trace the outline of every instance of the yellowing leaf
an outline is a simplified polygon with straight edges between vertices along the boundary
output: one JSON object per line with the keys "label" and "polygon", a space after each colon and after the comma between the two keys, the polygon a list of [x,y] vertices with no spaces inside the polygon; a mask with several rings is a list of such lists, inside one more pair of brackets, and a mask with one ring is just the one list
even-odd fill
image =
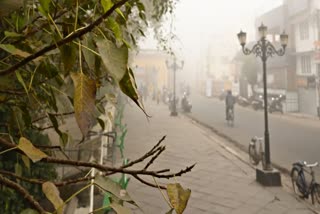
{"label": "yellowing leaf", "polygon": [[81,73],[72,73],[71,76],[74,83],[75,88],[74,93],[74,107],[76,120],[79,127],[83,136],[86,136],[88,132],[92,127],[94,125],[95,119],[94,113],[95,109],[96,86],[96,82],[85,75]]}
{"label": "yellowing leaf", "polygon": [[29,169],[30,169],[30,160],[27,156],[23,155],[22,156],[22,161],[23,161],[25,166]]}
{"label": "yellowing leaf", "polygon": [[30,54],[26,52],[21,50],[10,44],[0,44],[0,48],[8,52],[13,55],[17,55],[22,57],[24,58],[29,56]]}
{"label": "yellowing leaf", "polygon": [[22,136],[19,140],[19,143],[17,147],[18,148],[24,152],[33,162],[36,162],[42,159],[42,158],[46,158],[48,156],[45,153],[33,146],[33,144],[27,139],[23,137]]}
{"label": "yellowing leaf", "polygon": [[103,62],[107,69],[110,73],[113,78],[118,82],[122,79],[127,69],[128,59],[128,48],[124,45],[119,48],[114,44],[110,41],[105,39],[104,40],[100,40],[96,43]]}
{"label": "yellowing leaf", "polygon": [[21,34],[17,34],[19,33],[6,31],[4,33],[6,37],[20,37],[24,35]]}
{"label": "yellowing leaf", "polygon": [[167,187],[167,193],[171,204],[175,210],[177,214],[182,214],[186,207],[189,199],[190,197],[191,191],[190,189],[184,190],[180,184],[178,183],[174,183],[176,184],[168,184]]}
{"label": "yellowing leaf", "polygon": [[29,208],[28,208],[24,210],[19,214],[39,214],[37,211]]}
{"label": "yellowing leaf", "polygon": [[22,168],[20,164],[18,163],[16,163],[15,166],[15,174],[19,176],[23,175],[22,174]]}
{"label": "yellowing leaf", "polygon": [[54,206],[57,211],[58,214],[63,214],[64,205],[63,207],[64,202],[63,201],[60,197],[60,195],[59,191],[55,185],[51,182],[46,182],[42,184],[42,190],[44,194],[45,194],[47,198]]}

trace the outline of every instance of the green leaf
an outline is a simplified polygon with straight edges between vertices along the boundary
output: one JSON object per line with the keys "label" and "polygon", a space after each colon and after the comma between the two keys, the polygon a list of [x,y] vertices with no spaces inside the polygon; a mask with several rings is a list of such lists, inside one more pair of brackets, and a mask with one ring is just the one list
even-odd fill
{"label": "green leaf", "polygon": [[122,33],[120,25],[118,24],[114,18],[110,17],[107,21],[107,25],[109,29],[110,28],[113,32],[118,42],[121,41],[122,41]]}
{"label": "green leaf", "polygon": [[96,55],[91,51],[87,49],[90,49],[94,51],[95,51],[95,46],[93,41],[92,36],[93,35],[89,34],[85,36],[84,35],[83,44],[86,48],[82,48],[82,51],[85,59],[90,69],[94,70],[95,68],[95,57]]}
{"label": "green leaf", "polygon": [[101,4],[104,10],[104,13],[108,11],[113,5],[112,1],[110,0],[101,0]]}
{"label": "green leaf", "polygon": [[74,95],[74,107],[76,120],[79,127],[83,136],[86,136],[89,130],[91,129],[95,122],[94,111],[95,113],[95,108],[96,86],[96,82],[85,75],[81,73],[72,73],[71,76],[74,83],[75,90]]}
{"label": "green leaf", "polygon": [[59,140],[60,142],[60,143],[64,148],[67,144],[69,139],[69,135],[67,133],[63,132],[61,132],[60,136],[59,134],[60,138]]}
{"label": "green leaf", "polygon": [[18,148],[22,151],[34,162],[36,162],[42,159],[47,157],[47,155],[40,150],[33,146],[33,144],[27,139],[23,137],[22,136],[19,140],[19,142],[17,148]]}
{"label": "green leaf", "polygon": [[37,211],[29,208],[28,208],[24,210],[19,214],[39,214]]}
{"label": "green leaf", "polygon": [[122,92],[132,99],[143,111],[145,113],[146,113],[144,109],[143,104],[140,102],[137,90],[137,88],[133,72],[132,71],[130,68],[128,68],[125,74],[119,83],[120,88]]}
{"label": "green leaf", "polygon": [[62,199],[60,198],[60,194],[58,189],[57,188],[53,183],[48,181],[42,184],[42,190],[44,194],[45,194],[47,198],[54,206],[57,211],[57,214],[63,214],[64,210],[64,203]]}
{"label": "green leaf", "polygon": [[39,6],[39,10],[44,16],[48,16],[47,15],[50,11],[49,12],[51,0],[39,0],[40,5]]}
{"label": "green leaf", "polygon": [[101,58],[104,64],[113,78],[118,82],[122,79],[125,74],[127,69],[128,59],[128,50],[126,46],[124,44],[122,47],[118,48],[111,41],[104,39],[106,40],[101,40],[97,42],[98,49],[101,56]]}
{"label": "green leaf", "polygon": [[8,52],[13,55],[16,55],[24,58],[30,56],[30,54],[26,52],[21,50],[10,44],[0,44],[0,48]]}
{"label": "green leaf", "polygon": [[22,85],[28,95],[28,90],[26,85],[19,71],[15,71],[16,76],[20,84]]}
{"label": "green leaf", "polygon": [[124,15],[120,9],[118,8],[117,7],[116,11],[125,21],[126,19]]}
{"label": "green leaf", "polygon": [[168,184],[167,187],[167,193],[171,204],[175,210],[177,214],[182,214],[186,207],[191,194],[191,190],[190,189],[184,190],[180,184],[179,183],[175,183],[173,184]]}
{"label": "green leaf", "polygon": [[58,49],[60,49],[61,57],[64,67],[64,73],[65,75],[70,73],[71,72],[73,68],[75,63],[76,63],[77,55],[77,48],[74,46],[76,45],[63,45],[63,46]]}
{"label": "green leaf", "polygon": [[104,190],[111,193],[117,197],[119,199],[124,201],[133,202],[133,201],[127,192],[122,189],[120,185],[116,182],[107,177],[97,176],[94,181],[94,183]]}
{"label": "green leaf", "polygon": [[14,32],[5,31],[4,33],[6,37],[20,37],[24,35]]}

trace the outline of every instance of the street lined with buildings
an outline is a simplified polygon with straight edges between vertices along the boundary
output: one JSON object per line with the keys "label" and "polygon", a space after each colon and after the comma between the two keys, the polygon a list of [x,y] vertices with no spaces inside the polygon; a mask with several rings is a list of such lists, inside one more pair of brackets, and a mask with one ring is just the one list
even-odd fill
{"label": "street lined with buildings", "polygon": [[[277,214],[307,214],[316,213],[311,205],[303,202],[287,188],[288,182],[286,177],[282,176],[283,187],[273,187],[266,188],[262,186],[255,181],[255,171],[246,161],[246,154],[238,150],[224,140],[213,133],[208,129],[198,124],[181,114],[176,117],[170,116],[170,112],[167,105],[162,104],[158,104],[154,101],[148,101],[145,106],[148,113],[152,116],[148,121],[142,111],[135,106],[126,105],[124,121],[127,123],[128,132],[125,145],[125,155],[131,159],[138,157],[146,151],[153,147],[163,135],[167,135],[164,143],[166,150],[155,162],[153,169],[166,168],[177,171],[188,165],[197,164],[193,170],[182,177],[176,177],[176,179],[159,181],[160,184],[169,182],[170,183],[179,182],[185,188],[190,188],[192,192],[185,214],[268,214],[272,213]],[[137,203],[143,211],[138,208],[134,209],[134,213],[165,213],[170,209],[158,189],[149,187],[132,178],[129,183],[128,190],[131,196]],[[155,183],[151,179],[150,183]]]}

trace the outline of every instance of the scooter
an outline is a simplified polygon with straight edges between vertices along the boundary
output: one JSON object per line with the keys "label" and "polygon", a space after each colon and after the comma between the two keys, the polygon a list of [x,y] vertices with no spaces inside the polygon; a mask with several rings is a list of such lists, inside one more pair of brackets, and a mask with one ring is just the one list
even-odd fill
{"label": "scooter", "polygon": [[192,106],[189,100],[188,99],[187,95],[185,94],[184,94],[181,100],[181,106],[183,111],[186,112],[190,112],[192,107]]}
{"label": "scooter", "polygon": [[264,109],[262,108],[264,108],[264,104],[263,97],[261,94],[258,99],[254,99],[251,103],[252,106],[254,110]]}

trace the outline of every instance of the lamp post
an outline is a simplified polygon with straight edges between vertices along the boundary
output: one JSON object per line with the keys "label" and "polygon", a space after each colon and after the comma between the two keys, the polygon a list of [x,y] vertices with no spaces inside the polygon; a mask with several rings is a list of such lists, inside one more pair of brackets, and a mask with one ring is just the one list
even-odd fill
{"label": "lamp post", "polygon": [[172,116],[177,116],[178,114],[176,108],[176,85],[175,87],[176,83],[176,70],[178,69],[182,69],[184,65],[184,61],[182,60],[180,63],[180,65],[177,64],[177,60],[176,57],[174,57],[173,62],[174,63],[170,65],[168,61],[166,61],[167,68],[168,67],[173,69],[173,103],[172,110],[170,114]]}
{"label": "lamp post", "polygon": [[[246,33],[241,31],[237,35],[240,43],[242,47],[242,50],[245,55],[254,54],[258,57],[260,57],[262,61],[263,71],[263,82],[264,104],[264,122],[265,128],[264,132],[265,152],[265,162],[266,162],[263,174],[267,174],[267,177],[263,177],[261,183],[270,182],[274,182],[267,179],[270,173],[274,171],[271,165],[270,154],[270,140],[269,136],[268,117],[268,111],[267,88],[266,60],[274,55],[282,56],[285,54],[285,50],[288,42],[288,35],[284,33],[280,35],[281,48],[277,50],[266,38],[267,32],[267,27],[262,24],[258,29],[260,35],[260,39],[251,49],[245,48],[246,40]],[[258,174],[259,173],[257,170],[257,180],[261,179]],[[280,173],[279,178],[280,180]],[[281,186],[281,180],[280,183]]]}

